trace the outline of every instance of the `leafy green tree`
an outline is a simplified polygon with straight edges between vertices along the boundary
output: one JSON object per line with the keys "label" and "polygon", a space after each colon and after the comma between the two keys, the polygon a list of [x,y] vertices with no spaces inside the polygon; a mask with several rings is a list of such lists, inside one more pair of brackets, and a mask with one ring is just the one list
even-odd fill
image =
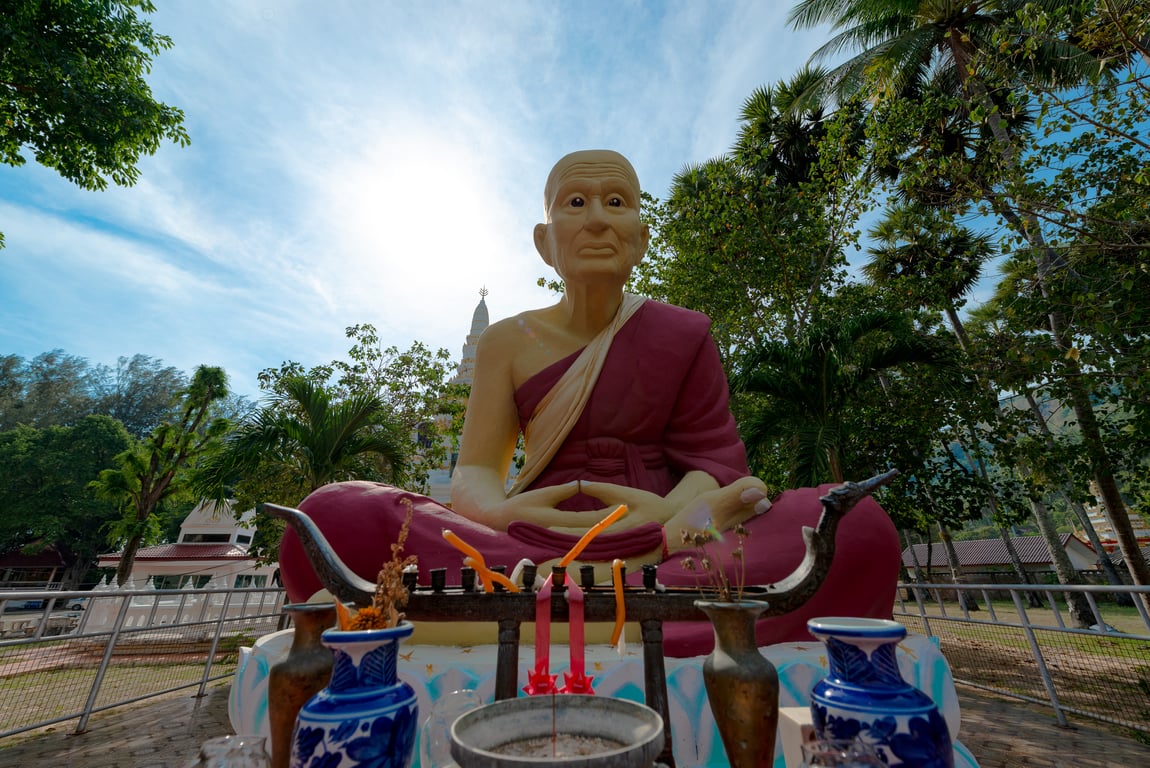
{"label": "leafy green tree", "polygon": [[[340,398],[308,378],[290,377],[278,380],[277,391],[267,403],[229,433],[217,450],[208,455],[194,473],[193,488],[200,497],[222,502],[230,497],[239,511],[248,509],[265,500],[294,506],[310,492],[330,482],[358,479],[403,484],[409,439],[379,396],[361,392]],[[253,542],[253,551],[271,560],[278,549],[278,532],[283,529],[273,519],[259,514],[256,523],[259,539]]]}
{"label": "leafy green tree", "polygon": [[[929,364],[940,370],[953,369],[953,357],[939,338],[916,334],[904,315],[879,310],[845,317],[822,318],[808,325],[795,342],[765,341],[741,358],[732,385],[737,389],[762,396],[762,402],[740,426],[752,458],[766,445],[782,441],[789,446],[792,485],[816,485],[823,482],[844,482],[845,476],[842,455],[851,433],[844,429],[844,417],[864,387],[875,385],[882,374],[912,364]],[[874,467],[865,468],[859,468],[873,473]]]}
{"label": "leafy green tree", "polygon": [[86,360],[57,349],[39,355],[28,361],[14,355],[0,356],[0,430],[10,429],[19,424],[40,428],[56,425],[73,425],[85,416],[97,412],[97,403],[92,395],[93,373]]}
{"label": "leafy green tree", "polygon": [[1116,478],[1115,466],[1086,383],[1071,322],[1061,308],[1050,301],[1058,282],[1071,276],[1065,252],[1052,246],[1038,209],[1028,203],[1032,178],[1025,173],[1026,134],[1010,130],[1002,105],[1025,108],[1036,86],[1055,90],[1100,83],[1128,58],[1100,59],[1076,44],[1074,35],[1101,7],[1091,3],[1032,4],[1019,0],[989,0],[971,3],[874,3],[863,0],[801,0],[790,13],[795,26],[833,25],[840,32],[815,55],[819,58],[853,48],[858,53],[827,74],[823,87],[843,97],[864,95],[877,103],[913,96],[925,79],[932,76],[954,83],[954,93],[966,102],[970,122],[990,132],[994,173],[983,177],[978,191],[993,210],[1016,232],[1034,266],[1035,290],[1045,302],[1050,343],[1061,353],[1059,374],[1067,388],[1102,501],[1136,584],[1150,584],[1150,570],[1137,545]]}
{"label": "leafy green tree", "polygon": [[114,369],[98,365],[94,371],[94,395],[97,399],[96,412],[109,415],[120,421],[133,436],[142,439],[166,418],[174,415],[179,394],[187,385],[187,377],[183,372],[172,366],[164,366],[162,361],[147,355],[137,354],[130,357],[120,357]]}
{"label": "leafy green tree", "polygon": [[794,79],[755,91],[742,107],[739,136],[729,153],[700,165],[687,166],[677,174],[665,203],[647,201],[645,214],[653,229],[652,246],[646,260],[637,268],[633,288],[641,293],[707,313],[713,321],[713,333],[724,356],[751,348],[760,337],[792,339],[846,276],[845,253],[857,240],[856,220],[868,203],[868,191],[860,168],[858,111],[851,104],[830,115],[818,105],[797,102],[797,94],[808,90],[817,72],[800,72]]}
{"label": "leafy green tree", "polygon": [[148,537],[158,535],[159,521],[153,516],[159,506],[181,490],[181,473],[222,435],[228,425],[225,419],[212,417],[213,405],[227,395],[226,375],[220,367],[199,366],[196,370],[189,385],[182,392],[178,417],[160,424],[145,440],[115,457],[115,468],[102,471],[90,485],[99,497],[120,503],[124,515],[111,532],[110,540],[125,542],[116,576],[118,585],[124,585],[131,574],[137,549]]}
{"label": "leafy green tree", "polygon": [[170,38],[157,34],[141,14],[154,12],[154,4],[148,0],[0,0],[0,145],[0,161],[16,167],[26,163],[24,152],[30,148],[39,164],[55,169],[65,178],[88,190],[104,190],[109,179],[119,185],[132,185],[138,178],[137,162],[142,155],[155,153],[165,138],[186,146],[190,140],[183,126],[183,112],[155,100],[145,79],[154,56],[173,45]]}
{"label": "leafy green tree", "polygon": [[120,518],[119,505],[97,498],[87,487],[101,471],[112,468],[116,456],[130,447],[133,441],[121,424],[109,417],[92,415],[83,418],[72,426],[54,426],[38,429],[24,425],[0,433],[0,496],[4,501],[0,506],[0,551],[22,550],[31,554],[50,546],[60,553],[67,565],[63,581],[66,588],[77,588],[106,546],[104,527]]}
{"label": "leafy green tree", "polygon": [[303,377],[328,393],[335,401],[358,395],[369,394],[378,397],[390,421],[400,433],[409,436],[409,446],[405,451],[405,464],[395,470],[413,490],[426,490],[429,470],[449,464],[451,452],[457,451],[468,390],[467,386],[451,382],[455,367],[444,348],[434,352],[418,341],[402,352],[395,346],[384,346],[374,325],[365,323],[347,327],[346,336],[354,342],[345,359],[306,369],[295,361],[284,362],[278,369],[266,369],[259,374],[260,387],[268,392],[285,394],[285,383]]}

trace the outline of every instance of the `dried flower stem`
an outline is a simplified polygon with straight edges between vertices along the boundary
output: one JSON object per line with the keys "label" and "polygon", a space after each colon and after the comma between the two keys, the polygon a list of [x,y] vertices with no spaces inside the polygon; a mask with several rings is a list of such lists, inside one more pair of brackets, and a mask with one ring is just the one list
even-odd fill
{"label": "dried flower stem", "polygon": [[706,585],[702,583],[704,579],[698,579],[700,590],[706,594],[708,590],[715,593],[718,600],[723,602],[742,601],[745,586],[746,570],[744,542],[749,533],[743,525],[739,524],[732,530],[737,538],[737,545],[730,555],[737,563],[733,582],[726,569],[716,562],[705,546],[715,540],[718,534],[713,530],[697,531],[681,530],[681,539],[683,543],[695,548],[695,553],[684,558],[681,562],[685,570],[702,572]]}
{"label": "dried flower stem", "polygon": [[394,627],[405,617],[401,610],[406,606],[409,596],[408,590],[403,583],[404,570],[417,562],[417,555],[401,557],[414,515],[414,508],[410,499],[405,498],[401,501],[407,509],[404,521],[395,541],[391,546],[391,558],[384,563],[377,577],[376,588],[371,606],[359,609],[348,629],[374,629]]}

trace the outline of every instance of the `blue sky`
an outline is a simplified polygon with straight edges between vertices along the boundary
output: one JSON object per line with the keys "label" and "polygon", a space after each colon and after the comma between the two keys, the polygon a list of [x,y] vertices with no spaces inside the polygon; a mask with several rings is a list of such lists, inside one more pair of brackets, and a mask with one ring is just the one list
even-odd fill
{"label": "blue sky", "polygon": [[597,147],[617,149],[632,159],[645,190],[662,197],[679,168],[723,153],[734,141],[739,108],[755,87],[790,77],[827,37],[822,31],[792,31],[784,21],[791,4],[782,0],[630,2],[371,2],[355,0],[187,0],[165,3],[149,20],[176,44],[156,59],[149,81],[157,98],[184,110],[192,146],[167,145],[143,161],[138,185],[95,193],[81,190],[30,160],[23,168],[0,167],[0,226],[8,246],[0,251],[0,352],[29,358],[57,347],[101,365],[141,352],[190,372],[197,364],[223,365],[235,391],[257,397],[256,372],[289,359],[312,365],[346,355],[345,326],[374,323],[385,342],[406,349],[415,339],[458,356],[483,286],[492,321],[554,300],[535,280],[550,273],[532,247],[532,226],[542,218],[542,185],[553,162],[570,150]]}

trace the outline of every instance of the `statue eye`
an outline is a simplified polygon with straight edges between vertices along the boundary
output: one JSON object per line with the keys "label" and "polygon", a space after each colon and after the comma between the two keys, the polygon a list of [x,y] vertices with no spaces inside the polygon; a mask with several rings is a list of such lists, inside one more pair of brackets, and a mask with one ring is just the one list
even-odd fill
{"label": "statue eye", "polygon": [[623,199],[618,196],[612,196],[608,202],[608,206],[613,207],[623,207],[624,203]]}
{"label": "statue eye", "polygon": [[585,204],[585,200],[580,196],[574,196],[570,201],[569,205],[572,207],[583,207]]}

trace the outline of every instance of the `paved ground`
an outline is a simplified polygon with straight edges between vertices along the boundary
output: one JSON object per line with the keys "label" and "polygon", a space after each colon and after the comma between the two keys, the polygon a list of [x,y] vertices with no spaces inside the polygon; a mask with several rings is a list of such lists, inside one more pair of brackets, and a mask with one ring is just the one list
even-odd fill
{"label": "paved ground", "polygon": [[[227,715],[227,684],[212,687],[206,697],[198,700],[183,694],[116,709],[91,717],[87,734],[73,736],[76,720],[31,734],[24,734],[0,740],[0,768],[183,768],[197,753],[199,744],[207,737],[231,733]],[[960,737],[984,768],[1141,768],[1150,765],[1150,748],[1104,725],[1078,717],[1069,728],[1059,728],[1049,710],[967,688],[959,688],[963,720]]]}

